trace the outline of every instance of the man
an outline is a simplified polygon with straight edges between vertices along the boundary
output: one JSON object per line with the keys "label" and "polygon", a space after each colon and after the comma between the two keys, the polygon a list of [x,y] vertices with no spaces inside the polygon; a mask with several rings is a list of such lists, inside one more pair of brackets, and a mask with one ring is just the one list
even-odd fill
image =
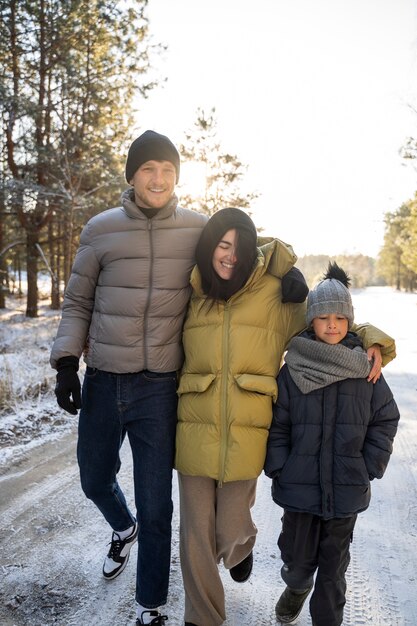
{"label": "man", "polygon": [[[113,529],[110,548],[103,565],[103,577],[109,581],[119,575],[127,564],[131,548],[138,538],[137,582],[136,586],[137,624],[162,625],[168,618],[159,611],[167,601],[170,561],[172,504],[171,493],[177,406],[176,386],[177,372],[182,364],[181,330],[190,294],[189,278],[194,262],[194,251],[202,229],[207,220],[206,216],[180,207],[174,190],[179,177],[180,159],[177,149],[166,136],[148,130],[135,140],[129,148],[126,165],[126,180],[132,186],[122,195],[122,206],[108,210],[92,218],[84,228],[66,292],[61,320],[51,354],[51,365],[57,369],[56,395],[59,406],[75,415],[80,408],[77,454],[83,491],[95,504]],[[137,519],[130,511],[116,476],[120,466],[119,451],[126,433],[129,439],[133,458],[133,471]],[[84,350],[87,366],[81,399],[77,364]]]}

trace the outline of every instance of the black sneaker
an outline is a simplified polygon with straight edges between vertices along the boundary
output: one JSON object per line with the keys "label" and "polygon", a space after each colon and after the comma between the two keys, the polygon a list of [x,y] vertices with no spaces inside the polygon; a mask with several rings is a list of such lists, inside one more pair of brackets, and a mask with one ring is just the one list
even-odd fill
{"label": "black sneaker", "polygon": [[193,623],[189,622],[185,622],[184,625],[185,626],[197,626]]}
{"label": "black sneaker", "polygon": [[295,621],[299,615],[308,596],[312,588],[312,586],[305,590],[293,590],[287,586],[286,588],[280,597],[276,605],[275,610],[277,620],[284,624],[289,624]]}
{"label": "black sneaker", "polygon": [[128,563],[130,550],[137,540],[138,530],[138,524],[135,522],[134,528],[131,534],[124,539],[121,539],[117,532],[113,531],[112,538],[109,551],[105,559],[103,566],[103,577],[108,580],[113,579],[119,575],[124,569]]}
{"label": "black sneaker", "polygon": [[[156,610],[146,610],[141,613],[141,617],[136,619],[136,626],[141,626],[146,623],[148,626],[163,626],[163,622],[167,621],[168,619],[167,615],[162,615]],[[146,613],[150,617],[152,617],[151,621],[144,622],[143,617]]]}
{"label": "black sneaker", "polygon": [[235,566],[230,569],[230,574],[233,580],[240,583],[246,582],[249,578],[252,572],[253,564],[253,552],[251,551],[249,555],[239,563]]}

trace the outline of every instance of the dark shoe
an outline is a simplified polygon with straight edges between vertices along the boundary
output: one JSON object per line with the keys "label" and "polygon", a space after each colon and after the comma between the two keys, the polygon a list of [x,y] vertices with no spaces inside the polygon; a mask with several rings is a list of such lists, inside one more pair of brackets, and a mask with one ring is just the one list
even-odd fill
{"label": "dark shoe", "polygon": [[[162,615],[156,610],[146,610],[141,613],[141,617],[136,619],[136,626],[141,626],[146,623],[149,626],[163,626],[163,622],[167,621],[168,617],[166,615]],[[145,614],[153,618],[150,622],[143,622],[143,618]]]}
{"label": "dark shoe", "polygon": [[253,566],[253,552],[251,551],[249,555],[238,564],[230,569],[230,574],[233,580],[236,582],[242,583],[248,580],[251,574]]}
{"label": "dark shoe", "polygon": [[109,551],[105,559],[103,566],[103,577],[108,580],[113,579],[119,575],[125,568],[129,559],[130,550],[137,540],[138,530],[138,525],[136,521],[132,532],[129,536],[122,540],[116,531],[113,532]]}
{"label": "dark shoe", "polygon": [[185,622],[184,625],[185,626],[198,626],[193,623],[189,622]]}
{"label": "dark shoe", "polygon": [[299,615],[308,596],[312,588],[312,586],[305,590],[296,590],[290,589],[288,585],[280,597],[276,605],[275,610],[277,620],[284,624],[289,624],[296,620]]}

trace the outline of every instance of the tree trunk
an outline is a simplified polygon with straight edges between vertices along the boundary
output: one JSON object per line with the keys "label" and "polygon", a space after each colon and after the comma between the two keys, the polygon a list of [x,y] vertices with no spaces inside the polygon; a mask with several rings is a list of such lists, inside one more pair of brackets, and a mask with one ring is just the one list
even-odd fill
{"label": "tree trunk", "polygon": [[401,289],[401,262],[400,258],[397,258],[397,263],[396,282],[396,288],[399,292]]}
{"label": "tree trunk", "polygon": [[[6,257],[4,252],[0,257],[0,309],[6,308],[6,297],[7,275]],[[2,183],[0,189],[0,254],[3,249],[4,244],[5,240],[5,200],[4,185],[4,181],[2,178]]]}
{"label": "tree trunk", "polygon": [[[6,299],[7,277],[7,268],[5,260],[7,255],[2,254],[0,258],[0,309],[6,309]],[[4,214],[0,217],[0,252],[3,248],[4,240],[4,223],[2,218]]]}
{"label": "tree trunk", "polygon": [[[48,224],[49,254],[49,261],[53,276],[51,276],[51,303],[50,308],[53,310],[60,310],[60,298],[59,281],[58,264],[57,262],[58,256],[57,252],[58,246],[55,230],[55,220],[51,219]],[[56,215],[54,212],[54,218]]]}
{"label": "tree trunk", "polygon": [[[63,246],[62,239],[63,241],[62,224],[61,218],[58,214],[57,237],[57,245],[56,249],[57,261],[57,269],[56,269],[59,282],[60,287],[63,280],[63,270],[62,266],[63,250]],[[64,284],[65,287],[65,281]]]}
{"label": "tree trunk", "polygon": [[4,254],[0,259],[0,309],[6,309],[6,303],[7,281],[7,269],[5,261]]}
{"label": "tree trunk", "polygon": [[28,230],[26,234],[26,253],[27,275],[27,296],[26,317],[35,318],[38,316],[38,287],[37,283],[38,263],[38,253],[35,245],[38,243],[39,235],[38,231],[34,230]]}
{"label": "tree trunk", "polygon": [[63,267],[64,273],[64,284],[66,289],[71,273],[73,257],[73,212],[72,208],[65,213],[64,222],[64,235],[63,239],[64,259]]}

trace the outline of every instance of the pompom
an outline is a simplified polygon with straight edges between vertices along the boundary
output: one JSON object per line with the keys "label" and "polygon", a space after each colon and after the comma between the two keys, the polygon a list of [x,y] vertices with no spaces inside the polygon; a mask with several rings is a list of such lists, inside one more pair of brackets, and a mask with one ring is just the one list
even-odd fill
{"label": "pompom", "polygon": [[347,273],[341,268],[338,266],[336,262],[329,262],[328,266],[327,271],[323,277],[323,280],[330,279],[335,279],[339,281],[347,288],[350,288],[351,280]]}

